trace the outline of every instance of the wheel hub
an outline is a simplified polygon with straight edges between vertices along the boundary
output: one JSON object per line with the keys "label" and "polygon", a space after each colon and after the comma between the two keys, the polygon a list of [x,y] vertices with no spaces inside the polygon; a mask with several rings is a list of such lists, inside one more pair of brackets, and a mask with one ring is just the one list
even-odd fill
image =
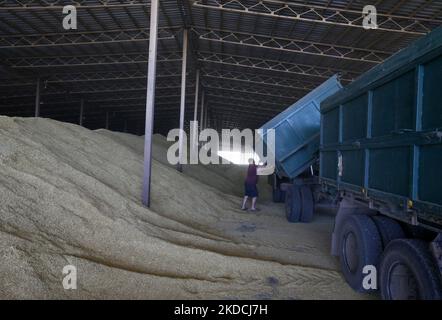
{"label": "wheel hub", "polygon": [[420,296],[416,279],[413,273],[408,266],[402,263],[398,262],[390,267],[388,275],[388,284],[389,296],[394,300],[413,300],[420,299]]}
{"label": "wheel hub", "polygon": [[354,233],[350,232],[345,236],[343,246],[343,256],[347,267],[352,273],[356,272],[359,263],[358,260],[358,246],[356,237]]}

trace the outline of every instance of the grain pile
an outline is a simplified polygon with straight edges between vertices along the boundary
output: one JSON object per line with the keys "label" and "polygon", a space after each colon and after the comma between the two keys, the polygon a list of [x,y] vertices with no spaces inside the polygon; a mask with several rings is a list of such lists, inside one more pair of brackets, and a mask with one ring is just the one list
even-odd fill
{"label": "grain pile", "polygon": [[[366,298],[355,293],[347,286],[339,272],[336,260],[328,254],[332,217],[318,214],[313,224],[290,224],[285,221],[282,207],[267,203],[262,204],[258,215],[238,210],[240,199],[236,194],[241,191],[243,185],[237,186],[242,168],[189,166],[180,174],[164,160],[167,144],[162,137],[155,137],[152,185],[152,206],[149,210],[140,204],[142,177],[143,139],[129,134],[115,133],[103,130],[91,131],[78,126],[45,119],[0,117],[0,298],[58,298],[67,299],[76,298],[173,299],[178,298],[339,299]],[[64,290],[62,284],[62,268],[68,264],[76,266],[78,273],[78,290]]]}

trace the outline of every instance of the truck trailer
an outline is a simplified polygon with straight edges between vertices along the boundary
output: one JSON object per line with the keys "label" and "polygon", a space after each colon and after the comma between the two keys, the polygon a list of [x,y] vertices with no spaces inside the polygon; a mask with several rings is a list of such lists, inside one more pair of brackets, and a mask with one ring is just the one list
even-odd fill
{"label": "truck trailer", "polygon": [[[316,89],[299,102],[264,125],[261,129],[275,129],[275,173],[270,179],[274,192],[274,201],[284,201],[289,222],[307,222],[311,220],[314,206],[324,203],[336,206],[337,210],[331,244],[333,255],[339,257],[343,276],[353,289],[360,292],[380,291],[382,299],[442,299],[442,90],[442,28],[440,27],[370,70],[347,86],[336,90],[338,79],[334,77]],[[310,115],[303,111],[309,105],[317,105],[317,96],[321,97],[318,112],[310,108]],[[335,81],[334,89],[323,90],[329,83]],[[320,112],[320,124],[316,121]],[[313,142],[317,134],[319,142]],[[283,128],[280,123],[287,123]]]}
{"label": "truck trailer", "polygon": [[[323,100],[338,91],[342,86],[336,74],[281,113],[262,126],[260,131],[264,144],[267,140],[267,131],[273,128],[275,135],[275,174],[269,177],[269,181],[272,186],[274,202],[286,202],[286,218],[291,222],[309,222],[313,217],[313,195],[310,187],[313,181],[317,181],[312,173],[313,167],[318,161],[318,153],[320,141],[320,126],[321,120],[320,105]],[[295,184],[290,189],[289,184]]]}

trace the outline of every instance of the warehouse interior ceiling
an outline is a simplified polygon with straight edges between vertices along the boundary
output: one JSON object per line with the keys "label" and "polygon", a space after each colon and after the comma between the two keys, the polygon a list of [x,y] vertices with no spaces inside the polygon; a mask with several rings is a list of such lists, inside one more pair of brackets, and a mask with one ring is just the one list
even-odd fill
{"label": "warehouse interior ceiling", "polygon": [[[182,46],[183,28],[189,32],[189,56],[187,68],[186,99],[186,122],[193,118],[196,70],[200,70],[200,89],[207,105],[210,126],[214,128],[256,128],[284,109],[334,74],[339,73],[342,81],[345,85],[391,55],[442,24],[442,0],[418,0],[355,1],[347,0],[287,1],[160,0],[159,15],[157,73],[155,107],[155,131],[163,133],[179,125]],[[34,116],[36,84],[41,83],[41,116],[78,124],[80,104],[84,103],[84,125],[92,129],[103,127],[108,116],[113,130],[126,130],[139,134],[144,132],[150,9],[150,0],[0,0],[0,114],[11,116]],[[378,30],[367,30],[362,27],[362,9],[365,4],[373,4],[377,9]],[[62,9],[64,5],[76,5],[78,19],[77,30],[65,30],[62,25],[63,16]]]}

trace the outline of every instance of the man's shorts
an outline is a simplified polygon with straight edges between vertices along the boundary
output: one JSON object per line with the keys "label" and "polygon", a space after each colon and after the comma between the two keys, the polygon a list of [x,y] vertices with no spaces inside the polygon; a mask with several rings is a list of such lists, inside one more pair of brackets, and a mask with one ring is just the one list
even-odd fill
{"label": "man's shorts", "polygon": [[254,197],[258,197],[258,190],[256,184],[250,184],[246,183],[244,184],[245,192],[245,196]]}

